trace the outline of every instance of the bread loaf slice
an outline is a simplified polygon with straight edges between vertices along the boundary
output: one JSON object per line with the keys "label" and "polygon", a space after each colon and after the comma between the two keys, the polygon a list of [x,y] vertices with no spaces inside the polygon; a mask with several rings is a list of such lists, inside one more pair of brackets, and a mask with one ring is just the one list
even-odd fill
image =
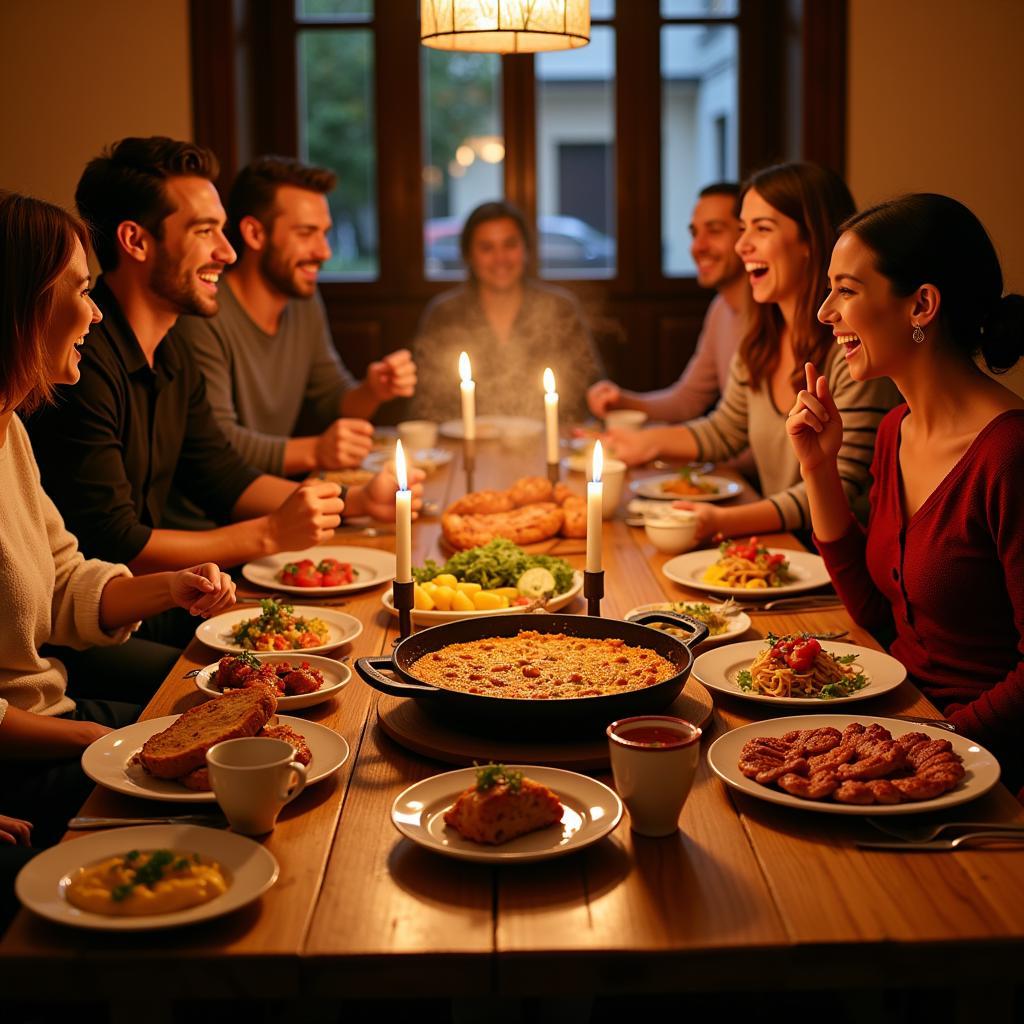
{"label": "bread loaf slice", "polygon": [[178,778],[205,765],[206,751],[215,744],[228,739],[255,736],[276,711],[277,697],[270,687],[256,686],[231,692],[186,711],[167,729],[151,737],[140,750],[140,761],[153,776],[168,779]]}

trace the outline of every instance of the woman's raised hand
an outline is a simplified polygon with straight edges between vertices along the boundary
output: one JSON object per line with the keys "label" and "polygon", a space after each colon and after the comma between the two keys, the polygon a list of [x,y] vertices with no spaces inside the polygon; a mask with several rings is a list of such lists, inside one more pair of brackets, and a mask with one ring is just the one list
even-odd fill
{"label": "woman's raised hand", "polygon": [[836,458],[843,442],[842,418],[831,395],[826,378],[818,374],[813,364],[808,362],[805,366],[806,380],[806,389],[799,392],[787,420],[787,432],[804,474]]}

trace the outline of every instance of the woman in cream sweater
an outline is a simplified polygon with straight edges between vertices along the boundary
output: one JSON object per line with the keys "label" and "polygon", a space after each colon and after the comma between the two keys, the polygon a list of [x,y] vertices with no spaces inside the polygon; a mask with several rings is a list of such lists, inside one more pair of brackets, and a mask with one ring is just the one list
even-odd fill
{"label": "woman in cream sweater", "polygon": [[53,839],[70,803],[73,812],[86,782],[77,761],[83,749],[113,726],[127,724],[138,710],[130,706],[69,699],[67,671],[60,662],[39,652],[48,643],[80,649],[126,642],[139,620],[178,605],[202,617],[216,614],[234,603],[234,583],[213,564],[135,578],[125,566],[85,559],[41,485],[27,433],[14,411],[29,409],[50,398],[54,386],[78,381],[79,348],[101,314],[90,299],[85,227],[63,209],[22,195],[0,191],[0,507],[0,705],[0,773],[5,811],[36,821],[36,838]]}

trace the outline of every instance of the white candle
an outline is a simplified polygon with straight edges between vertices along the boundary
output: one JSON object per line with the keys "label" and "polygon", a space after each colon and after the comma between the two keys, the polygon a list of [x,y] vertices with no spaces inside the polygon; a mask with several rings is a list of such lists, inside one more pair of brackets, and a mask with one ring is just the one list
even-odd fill
{"label": "white candle", "polygon": [[554,464],[559,461],[558,450],[559,430],[558,421],[558,395],[555,389],[555,380],[553,372],[550,368],[546,368],[543,375],[543,382],[545,391],[546,448],[548,464]]}
{"label": "white candle", "polygon": [[603,455],[601,443],[597,441],[594,448],[592,478],[587,488],[586,571],[591,572],[600,572],[602,567],[602,521],[603,487],[601,476],[603,465]]}
{"label": "white candle", "polygon": [[471,364],[467,353],[462,351],[459,358],[459,370],[461,381],[461,390],[463,429],[464,439],[469,440],[474,440],[476,435],[475,410],[475,383],[472,378]]}
{"label": "white candle", "polygon": [[396,493],[396,582],[405,583],[412,581],[411,522],[411,492],[408,488],[408,480],[405,457],[400,439],[396,442],[395,467],[398,489]]}

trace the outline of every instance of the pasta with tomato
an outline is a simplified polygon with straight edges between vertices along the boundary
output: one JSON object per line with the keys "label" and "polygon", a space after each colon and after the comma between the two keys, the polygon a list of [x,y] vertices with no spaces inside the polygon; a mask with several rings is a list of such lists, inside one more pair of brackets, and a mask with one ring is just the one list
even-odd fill
{"label": "pasta with tomato", "polygon": [[774,697],[818,698],[824,700],[846,697],[868,685],[868,680],[855,664],[858,654],[837,656],[823,649],[817,640],[804,634],[792,634],[780,637],[769,634],[765,649],[758,654],[748,670],[740,671],[736,684],[744,691]]}
{"label": "pasta with tomato", "polygon": [[747,541],[724,542],[720,547],[720,558],[706,569],[702,581],[738,589],[763,589],[782,586],[791,581],[792,577],[784,554],[771,552],[758,542],[758,537],[752,537]]}

